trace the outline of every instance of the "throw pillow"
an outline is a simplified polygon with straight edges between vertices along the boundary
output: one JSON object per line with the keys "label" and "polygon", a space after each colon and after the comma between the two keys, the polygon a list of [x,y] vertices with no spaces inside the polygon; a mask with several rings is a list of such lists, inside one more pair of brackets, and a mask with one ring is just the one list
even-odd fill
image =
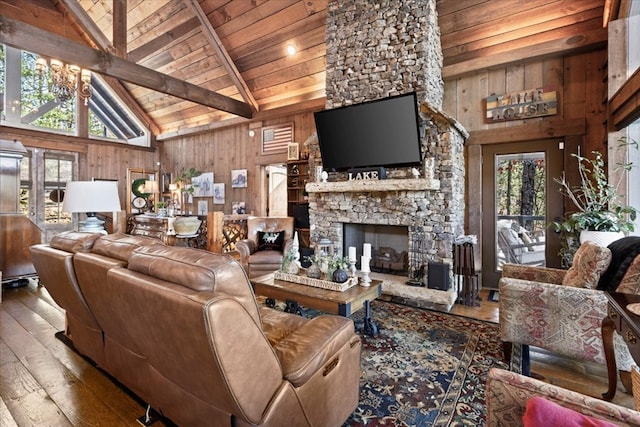
{"label": "throw pillow", "polygon": [[619,285],[626,271],[631,263],[640,252],[640,236],[626,236],[608,245],[612,253],[612,260],[609,268],[601,277],[597,289],[603,290],[614,291]]}
{"label": "throw pillow", "polygon": [[611,261],[611,251],[606,247],[600,246],[592,242],[588,241],[580,245],[574,256],[572,265],[564,276],[562,284],[566,286],[579,287],[594,289],[597,287],[599,279],[602,273],[606,271]]}
{"label": "throw pillow", "polygon": [[266,232],[258,231],[258,246],[257,251],[268,250],[273,250],[282,251],[284,242],[285,231],[270,231]]}
{"label": "throw pillow", "polygon": [[587,416],[568,408],[563,407],[556,403],[539,396],[534,396],[527,401],[525,413],[523,417],[523,423],[524,427],[615,427],[616,425],[603,420]]}
{"label": "throw pillow", "polygon": [[640,255],[637,255],[631,264],[628,268],[619,285],[615,292],[635,294],[640,294]]}

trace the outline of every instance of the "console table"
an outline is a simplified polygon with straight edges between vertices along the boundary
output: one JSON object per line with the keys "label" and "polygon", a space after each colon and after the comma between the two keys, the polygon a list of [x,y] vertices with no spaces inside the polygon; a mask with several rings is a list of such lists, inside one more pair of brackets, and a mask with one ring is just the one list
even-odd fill
{"label": "console table", "polygon": [[618,331],[628,346],[630,352],[635,362],[640,364],[640,316],[630,312],[627,308],[629,304],[640,303],[640,295],[611,292],[605,292],[608,299],[608,315],[603,319],[601,329],[607,369],[608,379],[608,389],[606,393],[603,393],[603,399],[609,401],[614,397],[617,386],[617,371],[614,348],[614,331]]}
{"label": "console table", "polygon": [[[155,238],[160,240],[167,245],[176,245],[176,234],[170,232],[170,217],[164,217],[145,215],[133,215],[129,217],[130,225],[130,230],[128,234],[144,236]],[[190,236],[180,236],[187,239],[187,246],[203,249],[207,249],[207,216],[199,216],[202,221],[198,234]]]}

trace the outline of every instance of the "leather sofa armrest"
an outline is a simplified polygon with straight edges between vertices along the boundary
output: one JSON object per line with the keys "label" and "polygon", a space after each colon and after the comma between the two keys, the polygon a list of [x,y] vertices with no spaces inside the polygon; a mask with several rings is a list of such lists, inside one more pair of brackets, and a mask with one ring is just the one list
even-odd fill
{"label": "leather sofa armrest", "polygon": [[[592,417],[616,423],[625,423],[629,425],[640,425],[640,413],[618,405],[588,396],[512,372],[492,367],[488,375],[486,387],[487,426],[492,427],[504,425],[520,426],[527,402],[532,396],[541,396],[562,406]],[[517,419],[520,424],[514,423]]]}
{"label": "leather sofa armrest", "polygon": [[284,377],[296,387],[303,385],[315,374],[321,369],[325,370],[324,375],[328,375],[332,369],[340,363],[337,352],[347,344],[353,346],[360,343],[360,339],[355,333],[352,319],[335,316],[324,315],[312,319],[299,327],[273,347],[280,361],[283,371]]}
{"label": "leather sofa armrest", "polygon": [[249,273],[248,262],[249,256],[254,253],[256,248],[256,244],[253,240],[249,239],[244,239],[236,242],[235,247],[236,252],[238,253],[240,257],[239,261],[244,270],[247,274]]}
{"label": "leather sofa armrest", "polygon": [[257,247],[255,242],[250,239],[245,239],[238,241],[235,245],[236,251],[239,252],[242,259],[246,259],[255,252]]}

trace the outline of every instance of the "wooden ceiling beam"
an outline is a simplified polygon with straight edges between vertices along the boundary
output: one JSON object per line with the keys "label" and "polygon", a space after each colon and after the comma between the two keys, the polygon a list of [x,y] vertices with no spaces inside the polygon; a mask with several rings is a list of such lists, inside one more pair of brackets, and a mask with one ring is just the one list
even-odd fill
{"label": "wooden ceiling beam", "polygon": [[217,34],[211,23],[197,0],[188,0],[188,3],[198,18],[204,35],[214,49],[219,60],[227,71],[242,97],[247,103],[253,107],[254,111],[259,111],[259,106],[248,86],[244,80]]}
{"label": "wooden ceiling beam", "polygon": [[505,66],[526,61],[533,61],[550,57],[605,47],[607,42],[607,29],[601,28],[596,31],[559,38],[526,46],[489,55],[483,55],[482,48],[475,53],[476,57],[457,63],[444,66],[442,70],[443,79],[450,79],[489,69]]}
{"label": "wooden ceiling beam", "polygon": [[[74,21],[84,32],[86,39],[90,40],[96,46],[103,51],[114,53],[115,49],[109,40],[76,0],[61,0],[63,5],[72,16]],[[111,88],[143,123],[147,126],[153,135],[157,135],[160,131],[159,127],[155,122],[118,79],[104,75],[105,81]]]}
{"label": "wooden ceiling beam", "polygon": [[319,111],[325,108],[326,98],[323,97],[301,102],[283,107],[270,110],[264,110],[255,114],[250,121],[246,119],[238,117],[224,120],[213,121],[206,125],[189,127],[166,133],[157,135],[157,141],[164,141],[209,132],[211,131],[245,123],[249,124],[261,121],[307,112]]}
{"label": "wooden ceiling beam", "polygon": [[609,115],[609,120],[612,130],[621,130],[640,118],[640,69],[637,69],[633,74],[618,90],[611,98],[608,103]]}
{"label": "wooden ceiling beam", "polygon": [[198,26],[200,22],[198,18],[194,17],[175,27],[149,42],[129,52],[128,57],[129,61],[137,63],[156,52],[180,39],[194,30],[194,28]]}
{"label": "wooden ceiling beam", "polygon": [[113,23],[112,27],[113,31],[113,43],[115,50],[115,55],[126,59],[127,49],[127,0],[113,0]]}
{"label": "wooden ceiling beam", "polygon": [[113,53],[115,50],[109,39],[104,34],[91,18],[88,15],[77,0],[61,0],[61,3],[64,7],[72,15],[75,22],[95,45],[105,51]]}
{"label": "wooden ceiling beam", "polygon": [[163,93],[247,118],[251,118],[253,114],[252,107],[243,102],[219,94],[127,61],[109,53],[103,52],[40,29],[0,15],[0,42],[22,49],[42,55],[55,57],[65,62],[73,63],[87,69]]}

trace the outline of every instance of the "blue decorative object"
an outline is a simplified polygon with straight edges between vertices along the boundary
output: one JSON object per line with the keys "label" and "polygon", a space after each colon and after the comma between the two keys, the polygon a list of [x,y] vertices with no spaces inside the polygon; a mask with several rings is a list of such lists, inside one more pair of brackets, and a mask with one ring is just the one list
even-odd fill
{"label": "blue decorative object", "polygon": [[348,272],[341,268],[339,268],[333,271],[333,281],[337,283],[343,283],[347,281],[348,279]]}

